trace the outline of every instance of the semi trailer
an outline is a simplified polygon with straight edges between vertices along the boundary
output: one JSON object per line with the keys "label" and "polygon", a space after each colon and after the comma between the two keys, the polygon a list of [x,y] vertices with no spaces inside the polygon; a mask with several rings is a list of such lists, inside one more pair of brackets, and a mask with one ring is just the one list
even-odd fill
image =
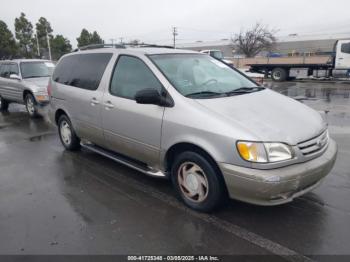
{"label": "semi trailer", "polygon": [[269,58],[261,60],[256,59],[252,62],[247,64],[249,67],[249,72],[263,74],[267,77],[271,76],[272,80],[280,82],[290,80],[297,78],[327,78],[331,79],[344,78],[350,78],[350,40],[339,40],[335,43],[332,55],[317,57],[305,57],[305,56],[294,58]]}

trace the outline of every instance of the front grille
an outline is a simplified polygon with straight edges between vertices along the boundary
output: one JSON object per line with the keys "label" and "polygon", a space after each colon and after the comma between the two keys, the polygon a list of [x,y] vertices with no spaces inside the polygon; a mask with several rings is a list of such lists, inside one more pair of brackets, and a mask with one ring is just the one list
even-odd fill
{"label": "front grille", "polygon": [[325,147],[327,146],[329,140],[328,131],[329,130],[326,130],[318,136],[303,142],[299,143],[298,142],[298,147],[302,153],[302,154],[306,156],[309,155],[316,153],[320,151]]}

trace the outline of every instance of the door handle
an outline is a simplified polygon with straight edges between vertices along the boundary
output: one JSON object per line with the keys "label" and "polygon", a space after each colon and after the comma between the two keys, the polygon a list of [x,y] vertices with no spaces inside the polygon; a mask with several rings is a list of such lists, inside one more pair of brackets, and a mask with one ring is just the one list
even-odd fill
{"label": "door handle", "polygon": [[114,108],[114,105],[110,102],[112,101],[106,101],[104,104],[106,110],[109,110]]}
{"label": "door handle", "polygon": [[90,102],[91,105],[94,106],[100,103],[95,97],[91,99]]}
{"label": "door handle", "polygon": [[337,59],[342,60],[345,58],[341,57]]}

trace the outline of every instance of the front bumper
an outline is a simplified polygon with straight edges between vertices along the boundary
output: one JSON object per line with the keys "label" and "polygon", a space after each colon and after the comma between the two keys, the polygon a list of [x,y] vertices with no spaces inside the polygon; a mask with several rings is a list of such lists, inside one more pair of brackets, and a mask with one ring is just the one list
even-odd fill
{"label": "front bumper", "polygon": [[320,156],[310,161],[270,170],[263,170],[247,168],[225,163],[218,163],[224,177],[229,194],[231,198],[259,205],[277,205],[289,202],[295,198],[304,194],[317,187],[325,176],[329,173],[335,163],[337,152],[337,145],[331,138],[327,150]]}

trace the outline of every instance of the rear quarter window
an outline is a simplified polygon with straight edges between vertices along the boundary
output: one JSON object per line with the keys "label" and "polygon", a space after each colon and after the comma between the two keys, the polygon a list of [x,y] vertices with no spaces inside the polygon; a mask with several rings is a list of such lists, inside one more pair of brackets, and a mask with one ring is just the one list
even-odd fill
{"label": "rear quarter window", "polygon": [[89,90],[97,90],[106,67],[112,57],[112,53],[92,53],[90,54],[81,54],[71,55],[63,58],[56,67],[53,76],[53,80],[56,82],[67,85]]}

